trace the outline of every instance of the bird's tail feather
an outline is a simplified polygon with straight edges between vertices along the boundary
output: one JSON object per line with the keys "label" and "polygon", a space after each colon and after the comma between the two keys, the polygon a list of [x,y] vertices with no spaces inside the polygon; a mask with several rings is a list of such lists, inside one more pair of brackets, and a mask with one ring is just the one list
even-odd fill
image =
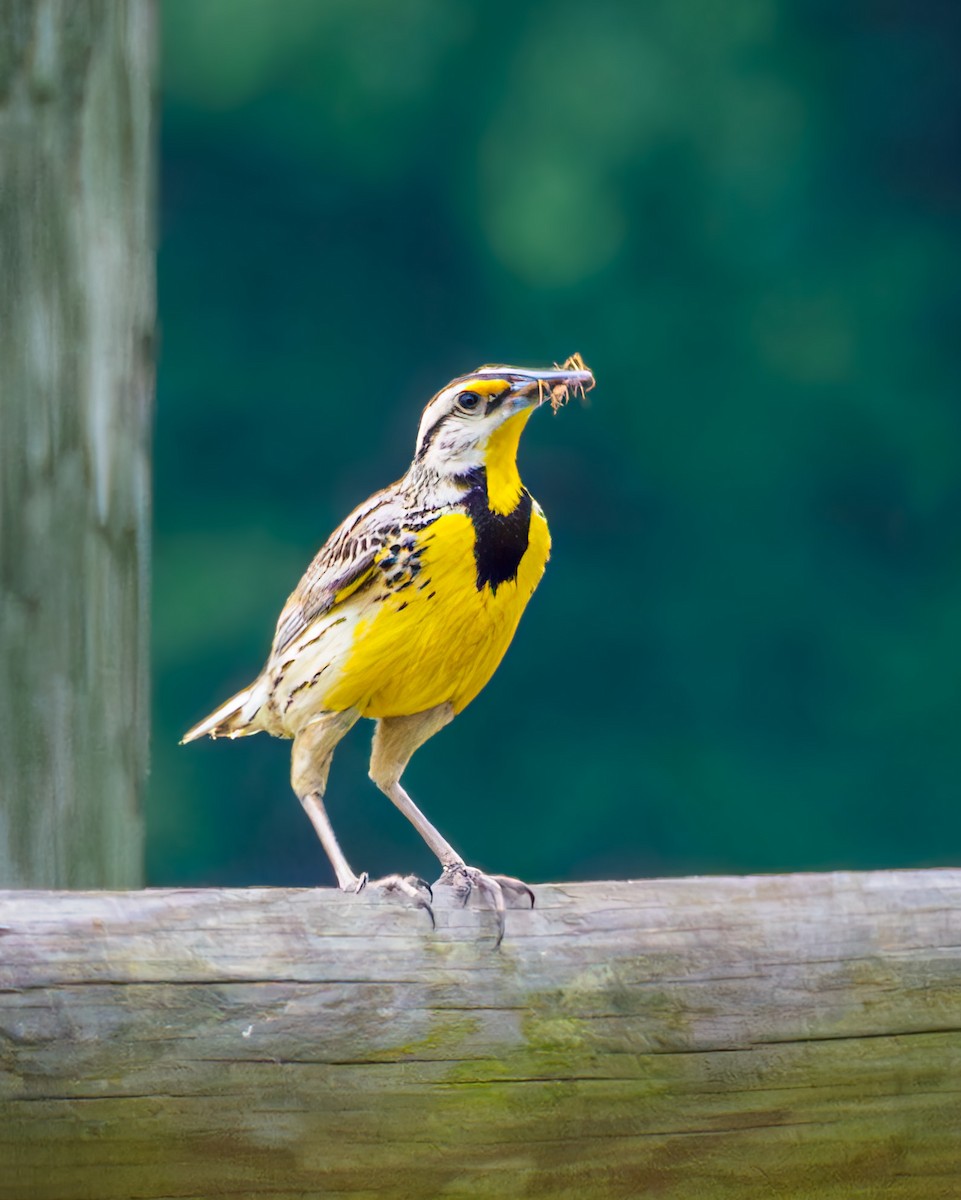
{"label": "bird's tail feather", "polygon": [[187,732],[180,741],[182,745],[208,735],[212,738],[247,736],[258,732],[263,728],[255,719],[263,704],[264,698],[261,680],[258,680],[232,697]]}

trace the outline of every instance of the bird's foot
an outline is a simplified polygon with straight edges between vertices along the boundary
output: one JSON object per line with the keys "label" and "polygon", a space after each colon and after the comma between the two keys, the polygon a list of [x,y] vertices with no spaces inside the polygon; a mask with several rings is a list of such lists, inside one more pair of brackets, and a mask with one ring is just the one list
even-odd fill
{"label": "bird's foot", "polygon": [[436,927],[432,904],[433,894],[430,884],[414,875],[403,876],[392,874],[376,880],[370,880],[366,871],[350,880],[346,880],[339,885],[342,891],[356,894],[368,888],[375,889],[384,896],[399,898],[404,901],[424,910],[431,920],[432,928]]}
{"label": "bird's foot", "polygon": [[497,920],[497,935],[494,948],[499,947],[504,936],[506,903],[525,896],[530,902],[530,908],[534,907],[535,899],[533,891],[523,881],[509,876],[488,874],[459,861],[445,867],[438,882],[452,887],[455,894],[465,906],[475,890],[485,903],[494,909]]}

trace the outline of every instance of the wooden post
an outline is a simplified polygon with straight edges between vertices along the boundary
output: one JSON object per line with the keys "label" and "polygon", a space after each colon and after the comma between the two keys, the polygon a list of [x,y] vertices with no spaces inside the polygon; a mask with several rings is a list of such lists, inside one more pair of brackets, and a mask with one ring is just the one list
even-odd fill
{"label": "wooden post", "polygon": [[0,896],[0,1193],[3,1200],[155,1200],[161,1197],[404,1197],[700,1198],[848,1200],[854,1196],[925,1200],[961,1195],[961,869],[542,886],[535,911],[511,910],[504,945],[495,952],[491,914],[457,907],[438,889],[436,932],[423,913],[380,898],[322,890],[164,891],[121,894],[6,893]]}
{"label": "wooden post", "polygon": [[151,0],[101,0],[84,4],[52,0],[0,0],[0,881],[11,886],[134,886],[142,881],[141,795],[147,754],[147,633],[149,522],[149,433],[152,421],[154,293],[154,12]]}

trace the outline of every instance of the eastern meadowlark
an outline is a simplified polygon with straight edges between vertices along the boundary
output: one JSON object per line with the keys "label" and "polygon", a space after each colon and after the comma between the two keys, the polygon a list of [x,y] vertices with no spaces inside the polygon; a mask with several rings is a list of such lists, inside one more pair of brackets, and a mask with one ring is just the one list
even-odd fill
{"label": "eastern meadowlark", "polygon": [[[503,934],[505,899],[534,895],[519,879],[487,874],[469,866],[413,803],[399,781],[414,752],[465,708],[491,678],[512,639],[521,616],[545,569],[551,542],[543,511],[521,482],[516,463],[520,435],[533,411],[548,399],[556,409],[573,390],[586,391],[595,381],[578,354],[559,367],[541,370],[490,364],[452,381],[432,398],[423,411],[413,462],[404,477],[358,506],[326,541],[280,614],[269,658],[256,680],[191,729],[182,740],[244,736],[261,731],[292,739],[292,785],[331,861],[340,889],[357,893],[367,884],[367,875],[353,873],[336,839],[323,802],[335,745],[362,716],[376,721],[369,774],[375,784],[413,824],[442,865],[441,881],[456,886],[465,899],[473,887],[497,913],[498,944]],[[406,895],[434,916],[418,879],[391,875],[377,885]]]}

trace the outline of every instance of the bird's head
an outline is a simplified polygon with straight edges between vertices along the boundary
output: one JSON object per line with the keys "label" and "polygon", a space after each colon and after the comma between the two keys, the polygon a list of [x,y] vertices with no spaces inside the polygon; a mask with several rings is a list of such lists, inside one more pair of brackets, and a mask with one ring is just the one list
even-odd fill
{"label": "bird's head", "polygon": [[503,365],[487,365],[454,380],[436,394],[425,407],[418,433],[415,466],[429,469],[444,477],[466,477],[479,468],[486,468],[489,478],[513,469],[520,435],[532,412],[543,403],[550,402],[555,409],[566,400],[572,391],[585,391],[594,386],[594,377],[579,355],[574,355],[561,367],[547,369],[525,368]]}

